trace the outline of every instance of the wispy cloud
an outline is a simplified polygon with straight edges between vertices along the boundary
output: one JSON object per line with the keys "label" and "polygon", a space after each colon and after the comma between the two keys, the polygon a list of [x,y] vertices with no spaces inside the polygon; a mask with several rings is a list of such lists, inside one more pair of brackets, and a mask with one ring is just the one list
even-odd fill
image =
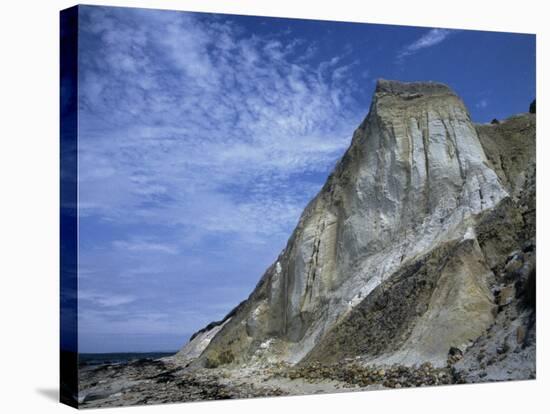
{"label": "wispy cloud", "polygon": [[487,108],[489,104],[488,100],[484,99],[481,99],[480,101],[475,104],[476,108],[483,109]]}
{"label": "wispy cloud", "polygon": [[143,240],[135,239],[130,241],[126,240],[116,240],[112,242],[113,247],[117,249],[124,250],[132,252],[154,252],[172,254],[176,254],[178,251],[175,246],[169,244],[149,241]]}
{"label": "wispy cloud", "polygon": [[424,49],[432,47],[442,42],[448,38],[452,34],[453,30],[435,28],[430,30],[413,42],[409,44],[400,50],[397,55],[397,59],[400,60],[406,57],[414,54]]}
{"label": "wispy cloud", "polygon": [[[81,265],[95,270],[94,276],[83,279],[80,286],[88,292],[128,292],[121,296],[113,294],[113,300],[90,293],[82,303],[81,332],[117,332],[122,324],[135,333],[147,333],[197,329],[210,318],[218,318],[245,297],[288,238],[304,206],[319,189],[333,165],[348,145],[354,128],[365,112],[351,97],[357,86],[348,72],[356,65],[349,53],[318,59],[318,46],[287,33],[261,35],[246,31],[232,20],[222,16],[130,9],[82,8],[80,40],[79,209],[83,237],[80,254]],[[219,303],[223,297],[224,308],[208,309],[209,303]],[[107,305],[117,305],[116,313],[104,311]],[[222,290],[214,293],[213,284]]]}
{"label": "wispy cloud", "polygon": [[87,301],[93,304],[98,305],[103,308],[104,307],[110,308],[111,307],[117,307],[131,303],[137,299],[134,296],[122,294],[118,294],[106,292],[101,293],[94,291],[80,290],[78,294],[79,299],[82,300]]}
{"label": "wispy cloud", "polygon": [[298,40],[284,43],[273,37],[241,37],[238,28],[222,19],[209,25],[188,14],[160,14],[143,16],[139,10],[122,16],[115,12],[95,11],[83,24],[87,37],[98,44],[98,50],[86,57],[82,75],[83,124],[81,139],[81,214],[101,217],[106,220],[180,224],[199,231],[230,231],[253,237],[287,231],[295,223],[300,210],[318,187],[298,176],[305,173],[327,172],[347,145],[359,115],[349,111],[349,90],[354,86],[346,74],[353,62],[344,63],[336,56],[315,66],[301,60],[312,49]]}

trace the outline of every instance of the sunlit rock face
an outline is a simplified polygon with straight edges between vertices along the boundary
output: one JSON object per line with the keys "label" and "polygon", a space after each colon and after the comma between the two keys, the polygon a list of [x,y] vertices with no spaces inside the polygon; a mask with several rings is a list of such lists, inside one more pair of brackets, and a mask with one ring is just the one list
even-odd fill
{"label": "sunlit rock face", "polygon": [[[487,281],[494,275],[477,240],[478,223],[482,215],[509,197],[507,189],[490,165],[468,112],[460,98],[445,85],[436,83],[407,83],[379,80],[369,113],[355,132],[350,146],[319,193],[305,209],[286,247],[262,278],[250,296],[224,323],[201,335],[207,340],[191,341],[180,353],[194,360],[194,364],[212,366],[223,364],[244,365],[284,361],[292,363],[345,356],[346,341],[356,341],[355,353],[378,363],[401,363],[411,365],[427,361],[444,365],[450,347],[464,348],[484,332],[494,319],[494,305]],[[382,304],[375,303],[375,298],[384,297]],[[408,285],[418,279],[418,286]],[[370,334],[359,334],[366,329]],[[359,325],[349,324],[352,319]]]}

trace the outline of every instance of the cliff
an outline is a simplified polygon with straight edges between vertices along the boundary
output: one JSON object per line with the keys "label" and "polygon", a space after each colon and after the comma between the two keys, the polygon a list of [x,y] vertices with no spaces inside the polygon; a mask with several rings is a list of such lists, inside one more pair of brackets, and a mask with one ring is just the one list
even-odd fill
{"label": "cliff", "polygon": [[[408,83],[379,80],[369,113],[354,133],[350,146],[319,193],[306,207],[285,249],[267,270],[250,296],[220,323],[215,323],[197,333],[177,355],[179,362],[204,367],[258,365],[283,362],[304,365],[318,361],[327,363],[349,358],[360,358],[365,364],[446,365],[452,353],[464,354],[500,322],[503,327],[528,315],[521,312],[503,319],[499,293],[512,283],[518,293],[527,286],[529,276],[534,270],[535,201],[535,115],[523,114],[496,125],[474,126],[465,105],[449,87],[434,82]],[[521,264],[512,275],[506,270],[512,256],[521,254]]]}

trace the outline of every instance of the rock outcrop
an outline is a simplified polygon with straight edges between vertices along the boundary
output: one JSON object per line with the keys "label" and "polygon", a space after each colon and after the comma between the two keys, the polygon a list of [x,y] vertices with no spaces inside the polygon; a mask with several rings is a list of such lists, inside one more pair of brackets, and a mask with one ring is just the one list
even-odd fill
{"label": "rock outcrop", "polygon": [[407,83],[379,80],[368,116],[355,132],[350,146],[319,193],[307,206],[285,249],[267,270],[249,298],[220,323],[201,331],[175,357],[194,366],[248,365],[284,362],[300,365],[359,357],[367,364],[396,364],[411,366],[429,362],[435,366],[446,366],[451,349],[463,354],[496,323],[500,307],[494,292],[510,282],[503,276],[511,253],[534,245],[535,217],[535,132],[534,115],[524,114],[497,124],[474,126],[465,105],[449,87],[438,83]]}

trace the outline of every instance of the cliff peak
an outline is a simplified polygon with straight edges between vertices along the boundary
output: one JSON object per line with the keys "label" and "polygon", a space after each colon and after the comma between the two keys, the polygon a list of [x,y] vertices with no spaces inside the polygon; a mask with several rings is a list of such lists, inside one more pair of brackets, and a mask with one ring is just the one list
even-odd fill
{"label": "cliff peak", "polygon": [[411,82],[405,82],[394,80],[378,79],[376,84],[375,95],[387,94],[404,97],[417,95],[421,96],[430,95],[457,95],[446,84],[431,81]]}

